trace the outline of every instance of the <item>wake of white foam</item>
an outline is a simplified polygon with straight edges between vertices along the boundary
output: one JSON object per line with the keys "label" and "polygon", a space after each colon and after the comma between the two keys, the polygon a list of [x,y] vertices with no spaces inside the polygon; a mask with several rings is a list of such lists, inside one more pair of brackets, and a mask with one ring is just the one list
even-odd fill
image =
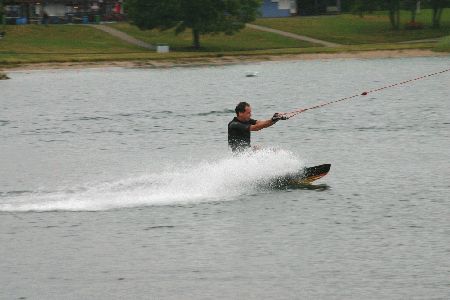
{"label": "wake of white foam", "polygon": [[283,150],[274,151],[270,150],[262,150],[254,153],[247,153],[239,156],[227,157],[217,161],[204,161],[194,166],[180,168],[174,166],[174,170],[151,174],[134,178],[130,178],[110,183],[97,184],[93,186],[79,188],[48,193],[34,193],[0,198],[0,211],[8,212],[29,211],[93,211],[155,205],[169,205],[181,203],[192,203],[205,201],[230,200],[242,195],[254,192],[263,182],[268,182],[272,178],[298,171],[304,164],[290,152]]}

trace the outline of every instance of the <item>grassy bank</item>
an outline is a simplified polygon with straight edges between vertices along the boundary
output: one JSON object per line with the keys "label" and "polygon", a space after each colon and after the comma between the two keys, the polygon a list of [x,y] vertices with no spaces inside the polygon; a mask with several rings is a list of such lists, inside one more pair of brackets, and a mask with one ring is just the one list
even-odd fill
{"label": "grassy bank", "polygon": [[436,44],[435,50],[437,51],[446,52],[450,52],[450,35],[441,39],[437,45]]}
{"label": "grassy bank", "polygon": [[49,26],[35,25],[17,26],[11,25],[5,27],[6,36],[0,40],[0,65],[20,63],[45,62],[49,62],[53,61],[58,62],[66,61],[94,60],[98,57],[109,57],[113,58],[117,55],[123,55],[126,53],[138,54],[147,52],[141,48],[123,42],[107,34],[87,26],[75,25],[53,25]]}
{"label": "grassy bank", "polygon": [[[201,36],[202,51],[194,51],[191,47],[192,39],[190,30],[177,36],[171,31],[142,31],[126,23],[111,24],[110,26],[123,31],[137,38],[152,44],[163,43],[169,44],[172,51],[166,54],[160,54],[124,42],[92,27],[80,25],[58,25],[44,26],[40,25],[6,26],[6,37],[0,40],[0,68],[28,63],[125,61],[130,60],[182,60],[191,59],[195,60],[226,56],[254,56],[314,53],[329,53],[382,50],[421,49],[432,49],[437,43],[416,43],[398,44],[393,42],[385,43],[386,40],[411,40],[411,34],[407,32],[401,37],[393,35],[385,16],[374,15],[363,19],[350,15],[308,18],[259,19],[256,23],[286,30],[349,45],[342,47],[330,48],[317,45],[247,28],[235,35],[229,36],[223,34]],[[425,29],[422,33],[414,30],[415,37],[428,38],[438,36],[448,31],[447,21],[443,22],[444,29],[436,31]],[[448,37],[438,44],[438,50],[450,52]],[[358,29],[354,22],[363,22],[367,24]],[[374,34],[364,34],[360,32],[371,32]],[[383,30],[378,27],[383,22]],[[377,22],[370,22],[371,17]],[[310,30],[308,35],[304,30]]]}
{"label": "grassy bank", "polygon": [[[450,34],[450,9],[445,9],[442,18],[442,25],[440,29],[431,29],[431,10],[422,10],[417,17],[417,21],[423,23],[426,28],[417,30],[407,30],[403,28],[397,31],[391,29],[391,26],[386,12],[379,12],[375,14],[366,15],[362,18],[358,16],[349,14],[319,17],[305,17],[258,19],[253,23],[258,25],[265,26],[285,31],[342,44],[366,44],[389,43],[442,37]],[[410,18],[410,12],[402,10],[401,15],[402,24],[407,23]]]}
{"label": "grassy bank", "polygon": [[168,43],[174,52],[167,54],[159,54],[152,51],[128,44],[103,32],[91,27],[80,25],[59,25],[47,26],[37,25],[15,26],[6,26],[6,37],[0,41],[0,65],[27,63],[54,62],[105,61],[112,60],[169,59],[222,55],[233,52],[242,52],[258,50],[301,48],[317,46],[313,44],[287,38],[272,34],[249,29],[245,29],[234,36],[228,36],[223,34],[202,36],[202,48],[200,52],[194,52],[191,47],[192,39],[190,31],[176,36],[173,31],[160,32],[155,30],[151,31],[141,31],[137,28],[126,23],[119,23],[112,26],[142,40],[153,44],[160,43]]}
{"label": "grassy bank", "polygon": [[[34,63],[78,63],[82,62],[86,63],[124,61],[170,61],[175,63],[180,62],[185,65],[187,60],[192,60],[194,63],[199,60],[207,60],[211,58],[236,57],[244,61],[247,56],[247,58],[256,57],[261,57],[261,59],[274,59],[269,56],[285,55],[333,53],[369,51],[392,50],[430,49],[434,47],[434,44],[426,43],[415,44],[377,45],[368,44],[364,45],[351,45],[338,48],[320,47],[298,48],[288,48],[261,50],[220,52],[172,52],[164,54],[159,54],[154,52],[140,53],[90,54],[70,54],[53,56],[49,54],[35,55],[31,54],[15,55],[8,56],[0,54],[0,67],[5,68],[16,67],[20,65]],[[228,60],[225,58],[224,63]]]}
{"label": "grassy bank", "polygon": [[123,42],[105,33],[88,26],[78,25],[52,25],[48,26],[38,25],[28,25],[22,26],[10,25],[5,27],[6,36],[0,42],[0,54],[10,53],[13,54],[42,54],[51,53],[56,55],[61,54],[94,53],[112,53],[144,51],[143,49]]}

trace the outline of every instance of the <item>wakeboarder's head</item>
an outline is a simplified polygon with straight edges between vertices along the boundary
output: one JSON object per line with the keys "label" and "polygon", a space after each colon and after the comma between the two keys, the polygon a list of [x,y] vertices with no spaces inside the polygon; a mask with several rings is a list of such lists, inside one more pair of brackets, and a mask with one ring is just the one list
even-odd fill
{"label": "wakeboarder's head", "polygon": [[241,102],[236,106],[235,110],[238,120],[245,122],[249,121],[251,117],[251,113],[252,111],[250,106],[251,105],[246,102]]}

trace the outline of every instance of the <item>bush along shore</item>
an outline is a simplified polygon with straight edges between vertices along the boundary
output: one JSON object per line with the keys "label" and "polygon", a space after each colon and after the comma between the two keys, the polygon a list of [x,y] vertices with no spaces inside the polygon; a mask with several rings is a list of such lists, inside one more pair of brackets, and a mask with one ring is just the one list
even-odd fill
{"label": "bush along shore", "polygon": [[0,72],[0,80],[5,80],[10,79],[5,73]]}

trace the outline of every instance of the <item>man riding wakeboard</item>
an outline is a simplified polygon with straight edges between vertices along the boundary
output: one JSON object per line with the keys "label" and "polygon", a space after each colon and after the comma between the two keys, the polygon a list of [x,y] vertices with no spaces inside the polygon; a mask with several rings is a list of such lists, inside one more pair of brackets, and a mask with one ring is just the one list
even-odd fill
{"label": "man riding wakeboard", "polygon": [[251,118],[252,114],[252,110],[250,105],[246,102],[241,102],[235,107],[236,116],[233,120],[228,123],[228,143],[230,147],[233,152],[240,152],[247,149],[251,147],[251,143],[250,141],[251,135],[251,131],[258,131],[264,128],[270,127],[280,120],[287,120],[287,117],[276,112],[271,119],[263,120],[255,120]]}

